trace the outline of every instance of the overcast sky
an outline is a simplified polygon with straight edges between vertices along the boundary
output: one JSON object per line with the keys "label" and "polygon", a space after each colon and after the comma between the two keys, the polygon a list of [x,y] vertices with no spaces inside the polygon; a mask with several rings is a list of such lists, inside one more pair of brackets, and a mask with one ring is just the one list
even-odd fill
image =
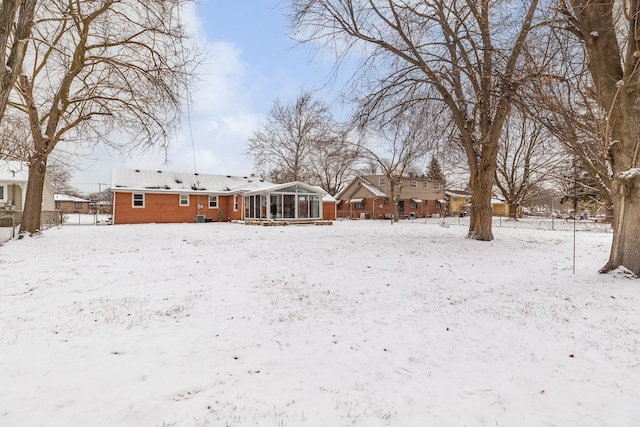
{"label": "overcast sky", "polygon": [[249,3],[224,0],[200,0],[183,18],[192,26],[199,46],[207,52],[208,60],[199,70],[201,79],[193,98],[194,104],[183,120],[183,125],[171,142],[168,163],[164,161],[164,154],[157,151],[133,155],[125,159],[116,154],[98,151],[93,154],[93,159],[83,162],[82,170],[75,171],[70,183],[82,192],[93,192],[110,184],[112,168],[135,168],[157,170],[192,171],[229,175],[246,175],[252,173],[253,165],[251,159],[244,155],[248,136],[262,125],[276,97],[284,103],[292,102],[302,89],[318,89],[317,96],[332,104],[341,88],[340,84],[327,84],[331,77],[332,63],[324,60],[308,47],[299,45],[288,37],[288,26],[286,2],[281,0],[263,0]]}

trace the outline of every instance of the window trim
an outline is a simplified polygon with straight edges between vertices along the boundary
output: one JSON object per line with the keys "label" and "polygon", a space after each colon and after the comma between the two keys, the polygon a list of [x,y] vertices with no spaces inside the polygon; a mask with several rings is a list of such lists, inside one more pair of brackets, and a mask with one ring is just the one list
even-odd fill
{"label": "window trim", "polygon": [[7,185],[3,184],[0,184],[0,201],[8,201],[8,195],[7,197],[8,191],[8,183]]}
{"label": "window trim", "polygon": [[419,181],[411,179],[413,180],[410,181],[410,188],[417,189],[418,185],[417,182]]}
{"label": "window trim", "polygon": [[[132,193],[132,207],[135,208],[143,208],[145,207],[146,199],[146,194],[144,193]],[[138,201],[141,201],[142,205],[136,205],[136,196],[141,196]]]}
{"label": "window trim", "polygon": [[233,199],[234,207],[233,211],[236,212],[238,211],[239,205],[238,200],[238,196],[239,195],[235,194]]}
{"label": "window trim", "polygon": [[[190,199],[189,194],[179,194],[179,205],[182,206],[188,207],[190,204]],[[183,203],[183,197],[186,197],[186,203]]]}
{"label": "window trim", "polygon": [[428,189],[428,182],[429,181],[425,180],[423,182],[423,189]]}
{"label": "window trim", "polygon": [[386,185],[386,178],[379,178],[379,187],[385,187]]}
{"label": "window trim", "polygon": [[[211,209],[217,209],[219,205],[218,195],[209,195],[208,198],[208,208]],[[212,202],[212,198],[215,198],[215,202],[213,205]]]}
{"label": "window trim", "polygon": [[440,191],[440,183],[434,183],[434,191]]}

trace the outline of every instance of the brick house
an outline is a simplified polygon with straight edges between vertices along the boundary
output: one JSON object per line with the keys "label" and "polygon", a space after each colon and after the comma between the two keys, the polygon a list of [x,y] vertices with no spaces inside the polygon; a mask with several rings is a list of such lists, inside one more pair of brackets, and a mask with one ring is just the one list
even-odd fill
{"label": "brick house", "polygon": [[446,203],[444,195],[444,181],[440,181],[421,178],[402,177],[395,179],[392,184],[385,175],[368,175],[357,177],[343,190],[336,197],[338,201],[338,218],[381,219],[390,218],[393,212],[393,208],[390,202],[391,185],[394,185],[394,192],[398,200],[398,209],[401,218],[421,218],[444,214]]}
{"label": "brick house", "polygon": [[86,214],[90,213],[90,201],[82,198],[69,195],[61,194],[55,194],[54,197],[55,205],[55,209],[60,211],[64,214]]}
{"label": "brick house", "polygon": [[326,192],[319,188],[299,182],[276,184],[265,181],[253,175],[248,177],[160,171],[113,169],[111,189],[113,197],[113,224],[200,222],[243,220],[303,221],[329,219],[335,219],[335,203],[333,209],[324,209]]}

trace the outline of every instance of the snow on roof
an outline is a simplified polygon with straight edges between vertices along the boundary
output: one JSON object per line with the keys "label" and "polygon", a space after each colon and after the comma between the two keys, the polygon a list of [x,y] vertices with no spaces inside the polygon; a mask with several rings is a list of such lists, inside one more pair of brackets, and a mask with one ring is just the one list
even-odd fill
{"label": "snow on roof", "polygon": [[388,195],[384,192],[379,189],[374,185],[364,178],[361,177],[361,185],[367,189],[369,191],[376,197],[388,197]]}
{"label": "snow on roof", "polygon": [[337,199],[332,196],[325,190],[322,187],[318,186],[311,186],[314,188],[319,192],[324,194],[322,197],[322,201],[325,202],[337,203],[338,201]]}
{"label": "snow on roof", "polygon": [[77,197],[71,195],[61,194],[55,194],[53,199],[57,202],[86,202],[86,203],[90,202],[89,200]]}
{"label": "snow on roof", "polygon": [[29,169],[27,164],[17,161],[0,161],[0,181],[8,182],[24,182],[28,181],[28,177]]}
{"label": "snow on roof", "polygon": [[446,190],[445,193],[445,195],[452,196],[469,196],[473,195],[469,192],[464,190]]}
{"label": "snow on roof", "polygon": [[257,190],[266,186],[274,185],[255,176],[244,177],[240,176],[204,174],[198,173],[186,172],[157,171],[133,169],[113,169],[111,187],[112,191],[132,190],[137,191],[174,193],[178,192],[222,194]]}
{"label": "snow on roof", "polygon": [[286,182],[288,183],[279,184],[267,183],[269,184],[251,190],[249,194],[256,194],[264,192],[273,192],[281,190],[285,190],[290,187],[296,186],[301,187],[312,193],[326,194],[326,191],[321,188],[322,187],[314,186],[298,181]]}

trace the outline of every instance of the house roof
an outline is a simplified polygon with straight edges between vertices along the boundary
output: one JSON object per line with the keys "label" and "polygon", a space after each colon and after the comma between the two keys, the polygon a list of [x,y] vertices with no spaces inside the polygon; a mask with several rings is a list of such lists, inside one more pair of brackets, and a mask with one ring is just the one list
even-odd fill
{"label": "house roof", "polygon": [[[375,197],[388,197],[388,195],[366,179],[366,178],[362,176],[358,176],[346,187],[335,196],[335,198],[341,200],[345,193],[352,189],[354,184],[358,184],[363,187]],[[351,193],[353,195],[353,189]]]}
{"label": "house roof", "polygon": [[187,172],[156,171],[133,169],[112,169],[111,191],[137,191],[167,193],[178,193],[182,192],[210,194],[229,194],[257,190],[274,185],[255,176],[243,176],[217,175]]}
{"label": "house roof", "polygon": [[450,196],[469,196],[469,198],[472,194],[470,192],[463,190],[446,190],[445,193],[445,195]]}
{"label": "house roof", "polygon": [[257,194],[267,192],[275,192],[280,190],[284,190],[291,186],[301,187],[307,191],[311,193],[316,193],[322,195],[326,195],[326,191],[321,188],[322,187],[314,186],[298,181],[288,182],[288,183],[279,184],[267,183],[269,184],[253,190],[247,192],[248,195],[253,194]]}
{"label": "house roof", "polygon": [[364,178],[360,176],[361,180],[361,185],[367,189],[369,191],[376,197],[388,197],[388,195]]}
{"label": "house roof", "polygon": [[0,181],[7,182],[28,182],[28,177],[29,169],[27,164],[17,161],[0,161]]}
{"label": "house roof", "polygon": [[57,202],[77,202],[86,203],[90,202],[89,200],[77,197],[71,195],[61,194],[54,194],[54,200]]}

